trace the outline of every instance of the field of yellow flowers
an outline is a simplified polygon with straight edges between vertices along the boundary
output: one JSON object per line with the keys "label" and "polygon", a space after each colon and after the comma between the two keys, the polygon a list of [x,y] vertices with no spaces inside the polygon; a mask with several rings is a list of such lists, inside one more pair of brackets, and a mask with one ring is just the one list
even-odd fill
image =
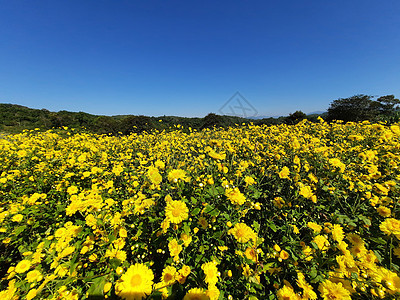
{"label": "field of yellow flowers", "polygon": [[397,299],[400,295],[400,230],[399,199],[400,161],[400,124],[391,125],[363,123],[329,124],[321,120],[317,124],[304,121],[294,126],[238,126],[234,128],[197,131],[177,129],[169,131],[135,134],[120,137],[77,132],[68,129],[42,132],[36,130],[0,138],[0,299],[254,299]]}

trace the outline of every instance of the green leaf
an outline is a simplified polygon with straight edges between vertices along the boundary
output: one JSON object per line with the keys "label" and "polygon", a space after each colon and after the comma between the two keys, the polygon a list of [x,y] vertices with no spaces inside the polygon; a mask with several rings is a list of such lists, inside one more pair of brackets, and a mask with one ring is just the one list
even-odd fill
{"label": "green leaf", "polygon": [[363,221],[365,225],[370,226],[371,224],[371,220],[366,217],[362,215],[358,216],[359,219]]}
{"label": "green leaf", "polygon": [[195,216],[199,214],[200,210],[200,208],[195,208],[196,209],[193,209],[191,214],[193,215],[191,216]]}
{"label": "green leaf", "polygon": [[192,197],[191,196],[191,201],[193,205],[196,205],[197,203],[198,202],[196,198]]}
{"label": "green leaf", "polygon": [[213,210],[214,210],[214,207],[210,205],[207,205],[204,211],[204,213],[208,213]]}
{"label": "green leaf", "polygon": [[253,226],[256,232],[258,232],[260,228],[260,224],[258,222],[254,221],[253,222]]}
{"label": "green leaf", "polygon": [[17,236],[25,230],[26,226],[27,225],[23,225],[18,227],[14,230],[14,234]]}
{"label": "green leaf", "polygon": [[101,277],[96,278],[93,280],[88,292],[89,297],[99,297],[104,295],[104,286],[106,282],[106,275]]}
{"label": "green leaf", "polygon": [[275,232],[277,232],[277,228],[275,224],[271,222],[269,225],[270,228]]}

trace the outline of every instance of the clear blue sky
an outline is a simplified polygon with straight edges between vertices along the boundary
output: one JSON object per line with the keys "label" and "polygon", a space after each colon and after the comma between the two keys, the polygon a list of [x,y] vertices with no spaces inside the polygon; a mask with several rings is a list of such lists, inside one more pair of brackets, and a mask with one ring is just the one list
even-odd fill
{"label": "clear blue sky", "polygon": [[34,108],[46,108],[52,111],[67,110],[107,115],[126,114],[196,116],[202,117],[211,111],[216,113],[235,92],[239,91],[257,111],[259,115],[286,115],[297,110],[307,113],[327,109],[333,100],[359,94],[400,96],[400,1],[343,0],[331,1],[318,0],[264,1],[164,1],[42,0],[0,0],[0,102],[19,104]]}

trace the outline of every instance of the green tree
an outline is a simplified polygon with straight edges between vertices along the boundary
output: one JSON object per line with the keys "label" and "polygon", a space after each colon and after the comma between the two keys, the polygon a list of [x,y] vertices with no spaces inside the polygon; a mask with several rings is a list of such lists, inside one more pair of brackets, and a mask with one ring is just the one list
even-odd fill
{"label": "green tree", "polygon": [[395,111],[397,107],[400,103],[400,100],[394,97],[396,96],[392,95],[387,95],[378,98],[377,101],[379,104],[379,113],[385,116],[392,116]]}
{"label": "green tree", "polygon": [[301,120],[306,119],[307,115],[301,111],[297,110],[299,111],[297,111],[293,113],[289,114],[289,116],[285,118],[285,123],[290,125],[299,123]]}
{"label": "green tree", "polygon": [[351,121],[355,121],[370,120],[376,118],[377,114],[377,111],[375,107],[374,101],[372,100],[373,96],[360,94],[347,98],[340,98],[333,101],[328,109],[328,115],[327,117],[328,121],[336,120]]}
{"label": "green tree", "polygon": [[380,96],[377,100],[372,100],[373,96],[370,96],[361,94],[346,98],[340,98],[332,102],[328,110],[327,120],[330,121],[334,120],[353,121],[360,121],[364,120],[377,121],[387,121],[391,122],[395,120],[398,114],[398,105],[400,104],[400,100],[393,95]]}

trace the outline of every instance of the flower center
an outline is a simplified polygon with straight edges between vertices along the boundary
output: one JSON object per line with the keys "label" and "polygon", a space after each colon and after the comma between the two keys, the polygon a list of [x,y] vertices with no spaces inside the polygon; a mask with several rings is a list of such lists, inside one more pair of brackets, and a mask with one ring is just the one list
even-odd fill
{"label": "flower center", "polygon": [[166,273],[168,274],[165,274],[164,279],[165,282],[169,282],[173,277],[170,273]]}
{"label": "flower center", "polygon": [[133,275],[130,281],[130,282],[133,287],[139,286],[142,282],[142,280],[141,275],[137,274]]}
{"label": "flower center", "polygon": [[245,230],[241,228],[239,228],[236,233],[237,236],[239,237],[243,237],[245,234]]}
{"label": "flower center", "polygon": [[172,214],[174,217],[178,217],[180,214],[180,209],[179,208],[175,208],[172,210]]}

